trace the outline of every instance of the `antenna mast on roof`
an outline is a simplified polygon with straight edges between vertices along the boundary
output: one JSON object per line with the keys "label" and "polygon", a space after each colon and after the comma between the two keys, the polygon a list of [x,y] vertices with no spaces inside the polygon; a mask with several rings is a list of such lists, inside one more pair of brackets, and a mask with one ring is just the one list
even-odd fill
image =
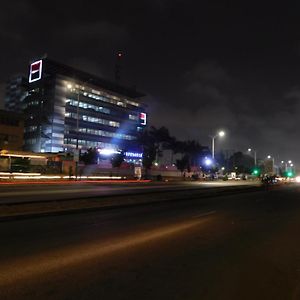
{"label": "antenna mast on roof", "polygon": [[115,71],[115,79],[116,83],[120,83],[121,79],[121,65],[122,57],[123,55],[121,51],[120,50],[117,54],[116,58]]}

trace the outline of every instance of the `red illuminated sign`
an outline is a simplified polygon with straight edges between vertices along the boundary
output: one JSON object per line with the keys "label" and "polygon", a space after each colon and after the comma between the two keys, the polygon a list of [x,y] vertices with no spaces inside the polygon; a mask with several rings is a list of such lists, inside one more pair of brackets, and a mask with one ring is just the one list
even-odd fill
{"label": "red illuminated sign", "polygon": [[140,113],[140,124],[142,125],[146,125],[147,123],[147,114],[145,113]]}
{"label": "red illuminated sign", "polygon": [[35,62],[30,65],[29,82],[30,83],[40,80],[42,76],[42,60],[40,60]]}

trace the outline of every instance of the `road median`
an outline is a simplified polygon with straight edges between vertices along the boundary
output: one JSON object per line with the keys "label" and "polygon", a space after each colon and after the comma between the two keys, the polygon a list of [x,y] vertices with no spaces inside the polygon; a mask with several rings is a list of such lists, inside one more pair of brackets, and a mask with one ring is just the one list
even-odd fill
{"label": "road median", "polygon": [[125,207],[152,204],[168,201],[185,201],[199,199],[199,201],[209,198],[229,195],[239,193],[255,192],[263,190],[260,186],[244,185],[246,186],[236,186],[201,189],[193,189],[189,190],[187,189],[170,191],[144,192],[146,193],[141,192],[137,194],[127,194],[115,196],[95,196],[86,198],[84,197],[72,199],[58,200],[43,202],[37,202],[6,204],[0,204],[0,221],[5,221],[41,217],[55,215],[59,215],[79,213],[99,210],[112,209],[118,207]]}

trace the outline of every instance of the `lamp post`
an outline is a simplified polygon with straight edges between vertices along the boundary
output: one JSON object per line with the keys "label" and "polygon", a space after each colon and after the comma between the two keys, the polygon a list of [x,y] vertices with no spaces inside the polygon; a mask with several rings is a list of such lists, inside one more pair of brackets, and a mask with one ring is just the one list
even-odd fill
{"label": "lamp post", "polygon": [[284,171],[287,172],[287,162],[285,161],[281,161],[281,164],[285,165],[284,166]]}
{"label": "lamp post", "polygon": [[248,152],[253,152],[254,156],[254,166],[257,166],[257,151],[250,148],[248,148]]}
{"label": "lamp post", "polygon": [[274,173],[275,167],[274,169],[275,165],[275,161],[274,156],[273,158],[270,154],[269,156],[268,154],[267,159],[272,160],[272,173]]}
{"label": "lamp post", "polygon": [[[78,87],[75,91],[77,95],[77,99],[76,114],[76,151],[75,170],[75,175],[77,181],[78,176],[78,172],[79,154],[79,110],[80,94],[80,90]],[[68,84],[67,87],[71,92],[73,88],[72,84]],[[83,86],[91,80],[91,78],[82,83]]]}
{"label": "lamp post", "polygon": [[223,137],[225,136],[225,132],[223,131],[219,131],[216,135],[212,136],[210,136],[212,140],[212,159],[216,158],[215,157],[215,139],[218,137]]}

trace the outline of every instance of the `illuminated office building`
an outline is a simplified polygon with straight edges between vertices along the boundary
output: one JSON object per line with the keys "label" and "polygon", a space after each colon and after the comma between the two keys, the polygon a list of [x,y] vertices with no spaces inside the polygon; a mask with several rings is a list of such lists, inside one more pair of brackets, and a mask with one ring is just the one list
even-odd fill
{"label": "illuminated office building", "polygon": [[5,97],[5,110],[12,111],[16,113],[21,113],[23,110],[23,102],[26,97],[27,97],[28,93],[28,79],[25,77],[21,75],[13,77],[7,82],[6,86]]}
{"label": "illuminated office building", "polygon": [[85,150],[91,147],[102,149],[137,151],[138,147],[137,140],[137,134],[146,126],[147,118],[145,107],[140,101],[144,95],[132,89],[129,89],[87,73],[46,58],[30,63],[28,96],[24,99],[24,112],[26,116],[25,125],[25,150],[40,152],[49,152],[72,151],[77,148]]}

